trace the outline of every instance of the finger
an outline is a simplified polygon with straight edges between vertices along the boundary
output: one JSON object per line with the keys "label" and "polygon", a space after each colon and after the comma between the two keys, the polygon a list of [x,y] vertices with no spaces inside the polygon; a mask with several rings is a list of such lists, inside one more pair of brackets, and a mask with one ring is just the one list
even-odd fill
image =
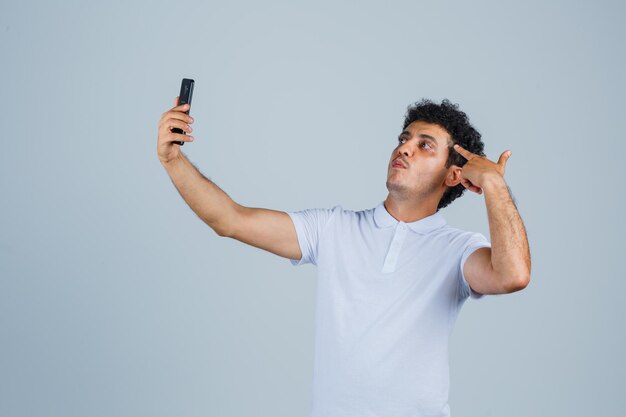
{"label": "finger", "polygon": [[499,165],[505,166],[506,163],[510,157],[512,153],[510,150],[506,150],[508,151],[503,152],[499,158],[498,162],[496,163]]}
{"label": "finger", "polygon": [[186,132],[191,132],[193,129],[188,124],[183,121],[173,118],[169,118],[171,119],[166,119],[161,125],[160,130],[165,131],[165,133],[170,132],[171,132],[173,128],[177,128],[181,129]]}
{"label": "finger", "polygon": [[453,148],[460,154],[468,160],[469,160],[476,155],[464,149],[464,148],[457,144],[454,144]]}
{"label": "finger", "polygon": [[172,111],[184,111],[182,112],[189,110],[190,105],[186,103],[184,104],[178,105],[169,110]]}
{"label": "finger", "polygon": [[[163,113],[162,117],[161,118],[161,124],[164,123],[169,123],[169,121],[173,119],[177,119],[185,122],[190,124],[194,121],[192,117],[187,114],[183,112],[174,110],[170,110],[170,111]],[[186,106],[187,104],[183,105]]]}
{"label": "finger", "polygon": [[474,185],[468,180],[464,180],[460,183],[467,189],[478,194],[482,194],[482,189],[479,187]]}
{"label": "finger", "polygon": [[175,133],[169,133],[171,134],[167,136],[167,138],[166,142],[179,142],[181,141],[186,142],[190,142],[194,140],[194,137],[190,135],[179,134]]}
{"label": "finger", "polygon": [[169,118],[162,121],[161,122],[158,127],[159,135],[164,136],[170,133],[175,129],[179,129],[183,132],[173,132],[176,133],[189,133],[193,131],[190,125],[178,119],[173,118]]}
{"label": "finger", "polygon": [[175,108],[178,104],[179,96],[176,96],[176,97],[174,101],[174,106]]}

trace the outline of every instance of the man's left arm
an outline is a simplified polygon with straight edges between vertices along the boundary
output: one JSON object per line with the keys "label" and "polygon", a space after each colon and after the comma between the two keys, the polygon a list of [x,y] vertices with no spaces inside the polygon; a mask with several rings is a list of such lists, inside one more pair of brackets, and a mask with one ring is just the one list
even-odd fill
{"label": "man's left arm", "polygon": [[468,257],[464,267],[464,274],[471,287],[479,293],[488,294],[508,293],[521,290],[527,286],[530,280],[531,261],[527,233],[504,178],[504,169],[511,152],[506,150],[495,163],[482,156],[474,154],[457,145],[453,148],[468,160],[462,169],[461,176],[464,187],[479,194],[484,192],[490,231],[491,247],[478,249]]}

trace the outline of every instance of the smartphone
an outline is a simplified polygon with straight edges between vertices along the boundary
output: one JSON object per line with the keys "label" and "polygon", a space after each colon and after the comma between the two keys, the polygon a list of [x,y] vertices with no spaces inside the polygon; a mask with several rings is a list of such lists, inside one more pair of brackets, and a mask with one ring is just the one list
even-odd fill
{"label": "smartphone", "polygon": [[[194,83],[194,79],[183,78],[182,80],[180,92],[178,105],[189,104],[189,109],[184,113],[189,114],[191,105]],[[172,132],[180,134],[186,134],[186,132],[179,128],[172,128]],[[173,142],[182,146],[186,142],[180,141]]]}

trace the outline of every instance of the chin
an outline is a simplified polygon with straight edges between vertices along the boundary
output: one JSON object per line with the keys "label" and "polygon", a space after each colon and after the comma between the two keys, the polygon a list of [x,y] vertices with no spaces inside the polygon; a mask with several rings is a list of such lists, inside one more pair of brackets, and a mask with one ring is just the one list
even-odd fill
{"label": "chin", "polygon": [[408,191],[407,187],[401,184],[387,180],[386,183],[386,187],[389,192],[402,193],[404,193]]}

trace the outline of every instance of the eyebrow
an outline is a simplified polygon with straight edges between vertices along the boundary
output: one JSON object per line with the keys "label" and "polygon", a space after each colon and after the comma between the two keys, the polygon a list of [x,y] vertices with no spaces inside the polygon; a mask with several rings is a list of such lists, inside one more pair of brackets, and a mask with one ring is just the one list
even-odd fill
{"label": "eyebrow", "polygon": [[[426,139],[431,141],[434,142],[435,146],[439,145],[438,144],[437,140],[433,137],[427,134],[421,133],[417,135],[417,136],[423,139]],[[410,132],[405,130],[399,135],[402,136],[409,136],[411,135]]]}

